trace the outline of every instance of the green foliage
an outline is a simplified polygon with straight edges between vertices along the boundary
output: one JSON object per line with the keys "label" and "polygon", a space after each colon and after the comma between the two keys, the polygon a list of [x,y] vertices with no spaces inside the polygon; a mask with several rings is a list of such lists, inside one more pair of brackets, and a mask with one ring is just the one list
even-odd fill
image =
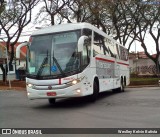
{"label": "green foliage", "polygon": [[149,78],[144,77],[140,78],[136,77],[137,78],[131,78],[131,81],[138,81],[136,82],[145,81],[143,82],[148,81],[158,81],[160,78],[147,77]]}

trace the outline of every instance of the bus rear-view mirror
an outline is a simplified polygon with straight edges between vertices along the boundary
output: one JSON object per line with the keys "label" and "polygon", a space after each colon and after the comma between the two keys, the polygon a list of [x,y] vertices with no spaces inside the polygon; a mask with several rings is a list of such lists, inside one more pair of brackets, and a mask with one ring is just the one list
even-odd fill
{"label": "bus rear-view mirror", "polygon": [[87,36],[81,36],[78,41],[78,52],[82,52],[83,51],[84,41],[84,40],[88,38]]}

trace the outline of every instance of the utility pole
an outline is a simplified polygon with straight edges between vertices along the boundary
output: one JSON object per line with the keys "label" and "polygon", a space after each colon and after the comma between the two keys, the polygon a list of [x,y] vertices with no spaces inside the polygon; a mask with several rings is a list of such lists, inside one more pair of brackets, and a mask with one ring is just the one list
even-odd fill
{"label": "utility pole", "polygon": [[11,87],[10,74],[9,66],[9,62],[8,55],[7,47],[5,47],[5,50],[7,61],[8,74],[9,87],[10,89]]}

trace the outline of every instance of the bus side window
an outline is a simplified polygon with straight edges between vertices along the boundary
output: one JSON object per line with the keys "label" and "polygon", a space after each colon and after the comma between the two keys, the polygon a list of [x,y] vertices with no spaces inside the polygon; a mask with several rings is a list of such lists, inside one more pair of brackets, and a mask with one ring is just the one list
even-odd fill
{"label": "bus side window", "polygon": [[125,49],[125,61],[129,60],[128,59],[128,51],[129,50]]}
{"label": "bus side window", "polygon": [[95,31],[94,34],[94,39],[93,52],[93,56],[96,56],[98,54],[106,54],[105,51],[105,38],[97,33]]}
{"label": "bus side window", "polygon": [[120,45],[120,49],[121,59],[127,61],[128,59],[128,50],[121,46]]}

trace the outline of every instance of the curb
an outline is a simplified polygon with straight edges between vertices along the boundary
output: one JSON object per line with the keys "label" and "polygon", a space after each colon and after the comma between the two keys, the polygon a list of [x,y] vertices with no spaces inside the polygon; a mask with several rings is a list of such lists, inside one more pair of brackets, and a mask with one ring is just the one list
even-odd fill
{"label": "curb", "polygon": [[131,86],[127,86],[127,88],[137,88],[150,87],[160,87],[159,85],[129,85]]}
{"label": "curb", "polygon": [[[26,87],[13,87],[9,88],[8,86],[3,86],[1,87],[0,85],[0,91],[7,90],[15,90],[22,91],[26,91]],[[128,85],[130,86],[126,86],[126,88],[138,88],[151,87],[159,87],[160,89],[160,86],[158,85]]]}

